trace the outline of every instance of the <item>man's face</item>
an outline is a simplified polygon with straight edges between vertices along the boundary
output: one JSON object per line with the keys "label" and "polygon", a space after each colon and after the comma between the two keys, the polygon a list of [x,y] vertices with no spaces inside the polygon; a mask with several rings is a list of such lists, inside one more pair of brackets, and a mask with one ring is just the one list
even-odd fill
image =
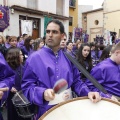
{"label": "man's face", "polygon": [[67,46],[67,49],[71,51],[72,51],[73,47],[73,43],[69,43]]}
{"label": "man's face", "polygon": [[52,48],[50,49],[58,48],[60,45],[61,40],[63,36],[64,35],[60,33],[60,29],[59,25],[56,24],[52,22],[48,24],[50,25],[47,26],[46,33],[46,41],[45,41],[48,47]]}

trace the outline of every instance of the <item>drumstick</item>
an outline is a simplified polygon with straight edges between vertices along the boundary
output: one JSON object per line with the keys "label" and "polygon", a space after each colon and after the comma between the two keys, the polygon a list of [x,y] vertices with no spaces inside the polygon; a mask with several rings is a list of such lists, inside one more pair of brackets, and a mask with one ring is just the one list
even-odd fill
{"label": "drumstick", "polygon": [[22,101],[25,105],[26,103],[19,94],[17,91],[16,93]]}
{"label": "drumstick", "polygon": [[9,88],[7,87],[3,87],[5,88],[0,88],[0,91],[3,91],[4,92],[9,90]]}
{"label": "drumstick", "polygon": [[68,84],[66,80],[65,79],[61,79],[59,80],[55,83],[55,84],[53,88],[54,92],[58,94],[62,92],[68,88]]}

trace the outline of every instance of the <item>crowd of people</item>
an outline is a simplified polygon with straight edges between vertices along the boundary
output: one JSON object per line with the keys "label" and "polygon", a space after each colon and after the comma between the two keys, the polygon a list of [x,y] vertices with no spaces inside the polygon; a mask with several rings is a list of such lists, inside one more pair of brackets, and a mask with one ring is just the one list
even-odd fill
{"label": "crowd of people", "polygon": [[[6,40],[4,40],[4,36],[0,35],[0,63],[1,67],[0,80],[0,95],[1,103],[5,103],[3,102],[6,101],[7,113],[8,120],[26,120],[19,116],[18,115],[12,101],[13,96],[19,91],[22,90],[26,98],[33,104],[38,105],[37,117],[34,117],[33,120],[37,120],[48,110],[55,105],[49,105],[50,101],[55,100],[55,94],[53,88],[56,82],[61,79],[65,79],[68,84],[67,90],[74,93],[74,97],[88,96],[91,101],[96,103],[101,100],[101,97],[105,97],[119,102],[120,92],[120,42],[113,46],[112,45],[108,46],[100,46],[93,42],[91,43],[88,42],[86,43],[79,39],[74,42],[67,40],[67,36],[63,25],[60,21],[52,19],[47,25],[46,32],[46,36],[43,38],[38,38],[34,40],[26,34],[18,37],[14,36],[6,36]],[[80,71],[77,68],[66,56],[64,52],[68,53],[82,65],[89,73],[91,75],[107,90],[108,94],[105,94],[93,85],[85,75]],[[27,120],[31,120],[31,118],[25,118]],[[2,120],[2,114],[1,116],[0,120]]]}

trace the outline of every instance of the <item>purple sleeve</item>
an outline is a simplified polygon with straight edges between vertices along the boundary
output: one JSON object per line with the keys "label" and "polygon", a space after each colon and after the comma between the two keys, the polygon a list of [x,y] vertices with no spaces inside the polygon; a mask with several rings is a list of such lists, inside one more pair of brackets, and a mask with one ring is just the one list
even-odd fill
{"label": "purple sleeve", "polygon": [[25,69],[22,82],[22,89],[24,94],[28,99],[30,102],[38,105],[45,104],[44,102],[45,102],[43,95],[43,94],[46,89],[42,83],[40,87],[39,81],[37,77],[34,72],[33,72],[31,67],[26,63],[25,68]]}
{"label": "purple sleeve", "polygon": [[[9,91],[11,89],[14,83],[14,79],[15,77],[14,73],[7,63],[1,53],[0,55],[0,88],[9,87]],[[8,94],[8,92],[4,92],[4,95],[3,97],[5,100]]]}
{"label": "purple sleeve", "polygon": [[[103,86],[103,85],[105,81],[105,75],[103,73],[103,68],[102,70],[99,66],[95,66],[91,71],[91,75]],[[106,94],[98,90],[99,89],[95,87],[91,81],[87,79],[85,82],[88,87],[91,91],[98,92],[99,92],[102,97],[111,98],[111,95],[110,94]],[[105,72],[105,71],[104,70],[104,72]]]}

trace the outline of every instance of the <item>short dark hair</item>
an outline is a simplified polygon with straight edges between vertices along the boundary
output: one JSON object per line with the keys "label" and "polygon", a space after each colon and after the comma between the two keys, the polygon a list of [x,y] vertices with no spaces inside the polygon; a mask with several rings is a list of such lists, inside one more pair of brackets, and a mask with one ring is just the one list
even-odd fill
{"label": "short dark hair", "polygon": [[64,27],[63,23],[56,19],[52,19],[52,20],[48,22],[47,27],[50,23],[54,23],[58,25],[59,25],[60,29],[61,34],[62,33],[65,33],[64,28]]}
{"label": "short dark hair", "polygon": [[74,43],[72,41],[68,41],[66,44],[68,47],[69,43]]}
{"label": "short dark hair", "polygon": [[6,39],[9,39],[11,37],[8,35],[6,35]]}

